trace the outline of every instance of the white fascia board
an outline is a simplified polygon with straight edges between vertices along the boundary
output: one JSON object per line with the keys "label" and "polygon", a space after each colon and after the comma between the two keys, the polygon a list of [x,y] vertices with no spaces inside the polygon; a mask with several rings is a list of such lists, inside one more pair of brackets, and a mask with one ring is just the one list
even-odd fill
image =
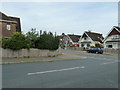
{"label": "white fascia board", "polygon": [[119,33],[120,33],[120,30],[119,32],[118,28],[114,27]]}
{"label": "white fascia board", "polygon": [[70,37],[69,36],[68,34],[67,37],[72,41],[73,45],[74,43]]}
{"label": "white fascia board", "polygon": [[15,21],[5,20],[1,20],[0,18],[0,22],[5,22],[14,23],[18,23]]}

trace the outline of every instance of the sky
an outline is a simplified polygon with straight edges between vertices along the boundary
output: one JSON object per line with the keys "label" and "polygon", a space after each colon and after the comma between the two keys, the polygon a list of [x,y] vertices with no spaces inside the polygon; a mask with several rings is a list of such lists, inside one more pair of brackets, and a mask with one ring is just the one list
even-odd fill
{"label": "sky", "polygon": [[25,33],[31,30],[31,28],[36,28],[39,32],[39,30],[55,32],[59,35],[63,33],[68,34],[73,34],[82,35],[84,32],[89,30],[95,32],[102,33],[104,37],[105,36],[106,36],[113,26],[117,26],[118,24],[118,2],[3,2],[2,5],[1,11],[7,15],[10,16],[20,17],[21,21],[22,32]]}

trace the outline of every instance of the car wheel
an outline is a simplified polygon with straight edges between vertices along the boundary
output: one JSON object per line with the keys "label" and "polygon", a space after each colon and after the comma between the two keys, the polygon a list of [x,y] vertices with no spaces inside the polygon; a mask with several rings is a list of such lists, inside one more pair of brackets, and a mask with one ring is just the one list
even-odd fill
{"label": "car wheel", "polygon": [[98,50],[97,52],[96,50],[96,54],[99,54]]}
{"label": "car wheel", "polygon": [[103,54],[103,52],[99,53],[102,54]]}

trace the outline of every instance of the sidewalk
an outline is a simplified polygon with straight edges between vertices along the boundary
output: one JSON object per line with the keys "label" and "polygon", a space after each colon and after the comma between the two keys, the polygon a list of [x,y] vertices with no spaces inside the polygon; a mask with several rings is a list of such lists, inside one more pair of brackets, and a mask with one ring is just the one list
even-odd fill
{"label": "sidewalk", "polygon": [[80,59],[85,58],[85,56],[81,56],[69,54],[66,54],[62,53],[64,54],[54,57],[38,57],[30,58],[32,57],[28,58],[4,58],[3,57],[2,62],[0,62],[0,64],[3,64],[1,65],[6,64],[14,64],[27,63],[40,62],[51,62],[56,61],[67,60]]}

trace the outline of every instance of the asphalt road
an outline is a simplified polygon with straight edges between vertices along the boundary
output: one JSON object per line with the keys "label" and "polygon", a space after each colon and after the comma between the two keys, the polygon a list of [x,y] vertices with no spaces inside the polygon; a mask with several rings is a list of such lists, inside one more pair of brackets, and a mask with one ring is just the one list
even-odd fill
{"label": "asphalt road", "polygon": [[118,58],[117,56],[109,55],[93,54],[85,53],[70,51],[64,51],[64,53],[68,53],[86,56],[86,58],[77,60],[67,60],[63,61],[47,62],[35,63],[23,64],[19,64],[3,65],[2,68],[3,72],[2,75],[3,75],[2,79],[2,84],[3,88],[118,88]]}

